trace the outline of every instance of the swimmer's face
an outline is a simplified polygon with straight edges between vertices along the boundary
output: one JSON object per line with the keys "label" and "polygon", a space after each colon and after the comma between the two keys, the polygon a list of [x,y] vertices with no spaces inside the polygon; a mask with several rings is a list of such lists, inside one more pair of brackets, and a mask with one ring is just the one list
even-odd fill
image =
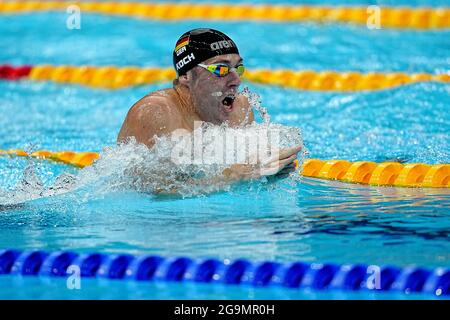
{"label": "swimmer's face", "polygon": [[[203,120],[209,122],[216,124],[222,123],[230,119],[231,115],[236,107],[234,103],[241,81],[240,77],[235,70],[224,76],[220,77],[201,67],[197,66],[189,71],[190,75],[189,88],[197,111]],[[237,54],[227,54],[214,57],[202,62],[203,65],[218,64],[225,64],[231,67],[236,67],[243,62],[242,58]]]}

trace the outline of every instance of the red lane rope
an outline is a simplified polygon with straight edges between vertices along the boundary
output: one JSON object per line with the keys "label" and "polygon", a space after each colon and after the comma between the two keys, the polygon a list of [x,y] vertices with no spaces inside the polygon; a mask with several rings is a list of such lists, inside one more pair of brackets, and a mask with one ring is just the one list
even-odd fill
{"label": "red lane rope", "polygon": [[17,67],[7,64],[3,65],[0,65],[0,79],[15,80],[17,80],[24,77],[27,77],[30,73],[33,67],[29,65],[26,65]]}

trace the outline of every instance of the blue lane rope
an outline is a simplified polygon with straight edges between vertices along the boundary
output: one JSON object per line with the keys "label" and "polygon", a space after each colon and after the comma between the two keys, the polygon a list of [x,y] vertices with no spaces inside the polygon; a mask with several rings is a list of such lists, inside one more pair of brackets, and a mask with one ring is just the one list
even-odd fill
{"label": "blue lane rope", "polygon": [[219,283],[239,285],[248,285],[261,287],[268,286],[280,286],[292,288],[308,288],[314,290],[334,289],[355,291],[364,290],[387,291],[405,293],[421,292],[439,296],[450,295],[450,268],[427,269],[418,267],[410,267],[402,268],[391,266],[380,266],[378,288],[373,286],[373,266],[361,264],[347,264],[343,265],[295,262],[283,264],[269,261],[261,262],[253,262],[243,259],[222,261],[215,259],[194,259],[187,257],[177,257],[169,258],[153,255],[134,256],[129,254],[77,253],[69,251],[61,251],[49,253],[42,251],[21,251],[9,250],[0,250],[0,274],[31,276],[38,276],[63,277],[72,275],[67,271],[70,265],[79,267],[81,277],[92,277],[144,281],[189,281],[207,283]]}

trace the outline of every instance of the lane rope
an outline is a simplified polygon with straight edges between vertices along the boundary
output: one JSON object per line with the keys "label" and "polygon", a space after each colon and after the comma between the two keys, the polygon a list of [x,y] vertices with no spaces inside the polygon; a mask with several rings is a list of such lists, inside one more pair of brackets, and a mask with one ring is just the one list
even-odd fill
{"label": "lane rope", "polygon": [[65,11],[69,5],[77,4],[81,11],[111,15],[168,21],[185,20],[247,21],[298,22],[310,21],[315,22],[341,22],[367,25],[377,18],[373,15],[379,12],[380,28],[442,29],[450,27],[450,9],[446,7],[435,8],[427,7],[396,7],[380,6],[376,7],[370,6],[326,6],[302,5],[298,6],[284,5],[217,4],[167,3],[106,2],[23,1],[0,2],[0,14],[12,14],[42,11]]}
{"label": "lane rope", "polygon": [[[400,72],[389,73],[373,72],[366,73],[352,72],[323,71],[319,72],[310,70],[295,71],[291,70],[274,70],[261,69],[257,70],[246,70],[243,79],[255,83],[271,85],[302,90],[333,91],[346,91],[377,90],[395,87],[416,82],[431,81],[450,83],[450,74],[434,74],[424,73],[408,74]],[[48,81],[59,83],[77,84],[95,88],[112,89],[171,81],[177,76],[172,68],[151,68],[131,66],[127,67],[105,66],[101,67],[95,66],[76,66],[66,65],[56,66],[52,65],[20,66],[7,65],[0,65],[0,79],[13,80],[26,79],[36,81]]]}
{"label": "lane rope", "polygon": [[[416,267],[377,266],[361,264],[303,263],[305,262],[279,263],[270,261],[254,262],[244,259],[231,260],[203,259],[184,257],[165,257],[154,255],[144,255],[136,256],[128,254],[78,253],[70,251],[47,252],[43,251],[0,250],[0,275],[66,277],[72,274],[74,267],[80,268],[80,277],[143,281],[191,282],[262,287],[306,288],[312,290],[320,290],[335,289],[349,291],[377,291],[407,293],[425,293],[437,296],[446,296],[450,294],[450,269],[441,268],[431,269]],[[378,277],[373,277],[376,271]]]}
{"label": "lane rope", "polygon": [[[450,164],[431,164],[418,163],[402,164],[395,162],[386,162],[378,163],[367,161],[362,161],[352,162],[345,160],[332,160],[306,159],[303,164],[300,171],[303,176],[323,179],[336,180],[344,182],[374,185],[374,186],[414,187],[441,188],[450,188]],[[28,157],[51,160],[75,166],[81,168],[92,165],[96,160],[100,158],[100,154],[95,152],[79,152],[67,151],[53,152],[45,150],[35,151],[29,155],[26,151],[18,149],[12,149],[10,150],[0,150],[0,156],[17,156]]]}

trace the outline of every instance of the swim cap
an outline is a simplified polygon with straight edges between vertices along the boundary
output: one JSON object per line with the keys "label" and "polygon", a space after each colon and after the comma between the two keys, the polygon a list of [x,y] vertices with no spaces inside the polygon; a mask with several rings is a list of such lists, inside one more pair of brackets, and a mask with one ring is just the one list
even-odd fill
{"label": "swim cap", "polygon": [[189,31],[183,34],[176,43],[173,55],[173,63],[178,75],[182,75],[200,63],[212,57],[225,54],[239,54],[236,44],[228,36],[221,32],[213,29],[205,28],[197,28]]}

